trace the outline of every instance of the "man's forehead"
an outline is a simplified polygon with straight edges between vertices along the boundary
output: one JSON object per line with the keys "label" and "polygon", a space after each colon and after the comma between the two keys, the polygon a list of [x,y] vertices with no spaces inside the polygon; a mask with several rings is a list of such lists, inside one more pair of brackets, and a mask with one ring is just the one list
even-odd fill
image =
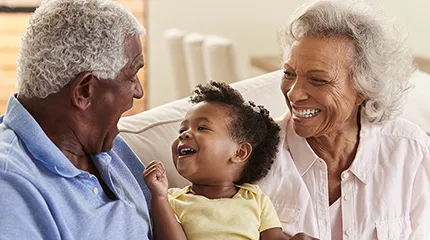
{"label": "man's forehead", "polygon": [[140,54],[142,54],[142,49],[141,42],[139,36],[135,35],[128,35],[125,40],[124,44],[125,44],[124,48],[125,52],[128,56],[136,56]]}

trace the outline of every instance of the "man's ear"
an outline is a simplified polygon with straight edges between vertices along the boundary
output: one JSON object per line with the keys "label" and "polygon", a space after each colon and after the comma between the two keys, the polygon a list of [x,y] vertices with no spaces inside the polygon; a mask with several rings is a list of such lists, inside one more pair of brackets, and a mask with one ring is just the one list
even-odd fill
{"label": "man's ear", "polygon": [[93,92],[93,81],[97,80],[95,76],[90,72],[82,72],[76,77],[72,83],[70,90],[70,95],[72,103],[74,106],[81,110],[86,110],[91,104],[91,99]]}
{"label": "man's ear", "polygon": [[243,142],[238,144],[236,151],[233,157],[231,158],[233,163],[242,163],[246,162],[249,158],[252,152],[252,145],[248,142]]}

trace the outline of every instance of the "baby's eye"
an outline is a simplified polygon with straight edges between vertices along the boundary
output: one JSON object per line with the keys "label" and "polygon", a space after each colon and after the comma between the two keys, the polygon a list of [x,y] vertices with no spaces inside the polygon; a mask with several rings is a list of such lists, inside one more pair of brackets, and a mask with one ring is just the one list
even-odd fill
{"label": "baby's eye", "polygon": [[205,130],[207,128],[203,126],[199,126],[197,129],[197,130],[202,131],[200,130]]}

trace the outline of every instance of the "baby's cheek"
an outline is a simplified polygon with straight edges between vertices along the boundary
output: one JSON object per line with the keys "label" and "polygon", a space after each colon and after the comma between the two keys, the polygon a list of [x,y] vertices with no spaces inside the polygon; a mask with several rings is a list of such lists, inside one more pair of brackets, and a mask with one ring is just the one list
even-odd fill
{"label": "baby's cheek", "polygon": [[172,159],[175,166],[176,167],[177,167],[176,164],[176,160],[178,156],[177,155],[177,147],[179,143],[179,139],[177,138],[172,142],[171,149]]}

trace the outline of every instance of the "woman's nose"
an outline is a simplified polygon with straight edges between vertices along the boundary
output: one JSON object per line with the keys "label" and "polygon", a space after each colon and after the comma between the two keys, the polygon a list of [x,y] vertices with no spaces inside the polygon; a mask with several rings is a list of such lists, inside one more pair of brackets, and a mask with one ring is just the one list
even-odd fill
{"label": "woman's nose", "polygon": [[289,89],[288,89],[286,94],[290,102],[295,103],[299,102],[308,98],[305,85],[303,80],[296,79]]}

